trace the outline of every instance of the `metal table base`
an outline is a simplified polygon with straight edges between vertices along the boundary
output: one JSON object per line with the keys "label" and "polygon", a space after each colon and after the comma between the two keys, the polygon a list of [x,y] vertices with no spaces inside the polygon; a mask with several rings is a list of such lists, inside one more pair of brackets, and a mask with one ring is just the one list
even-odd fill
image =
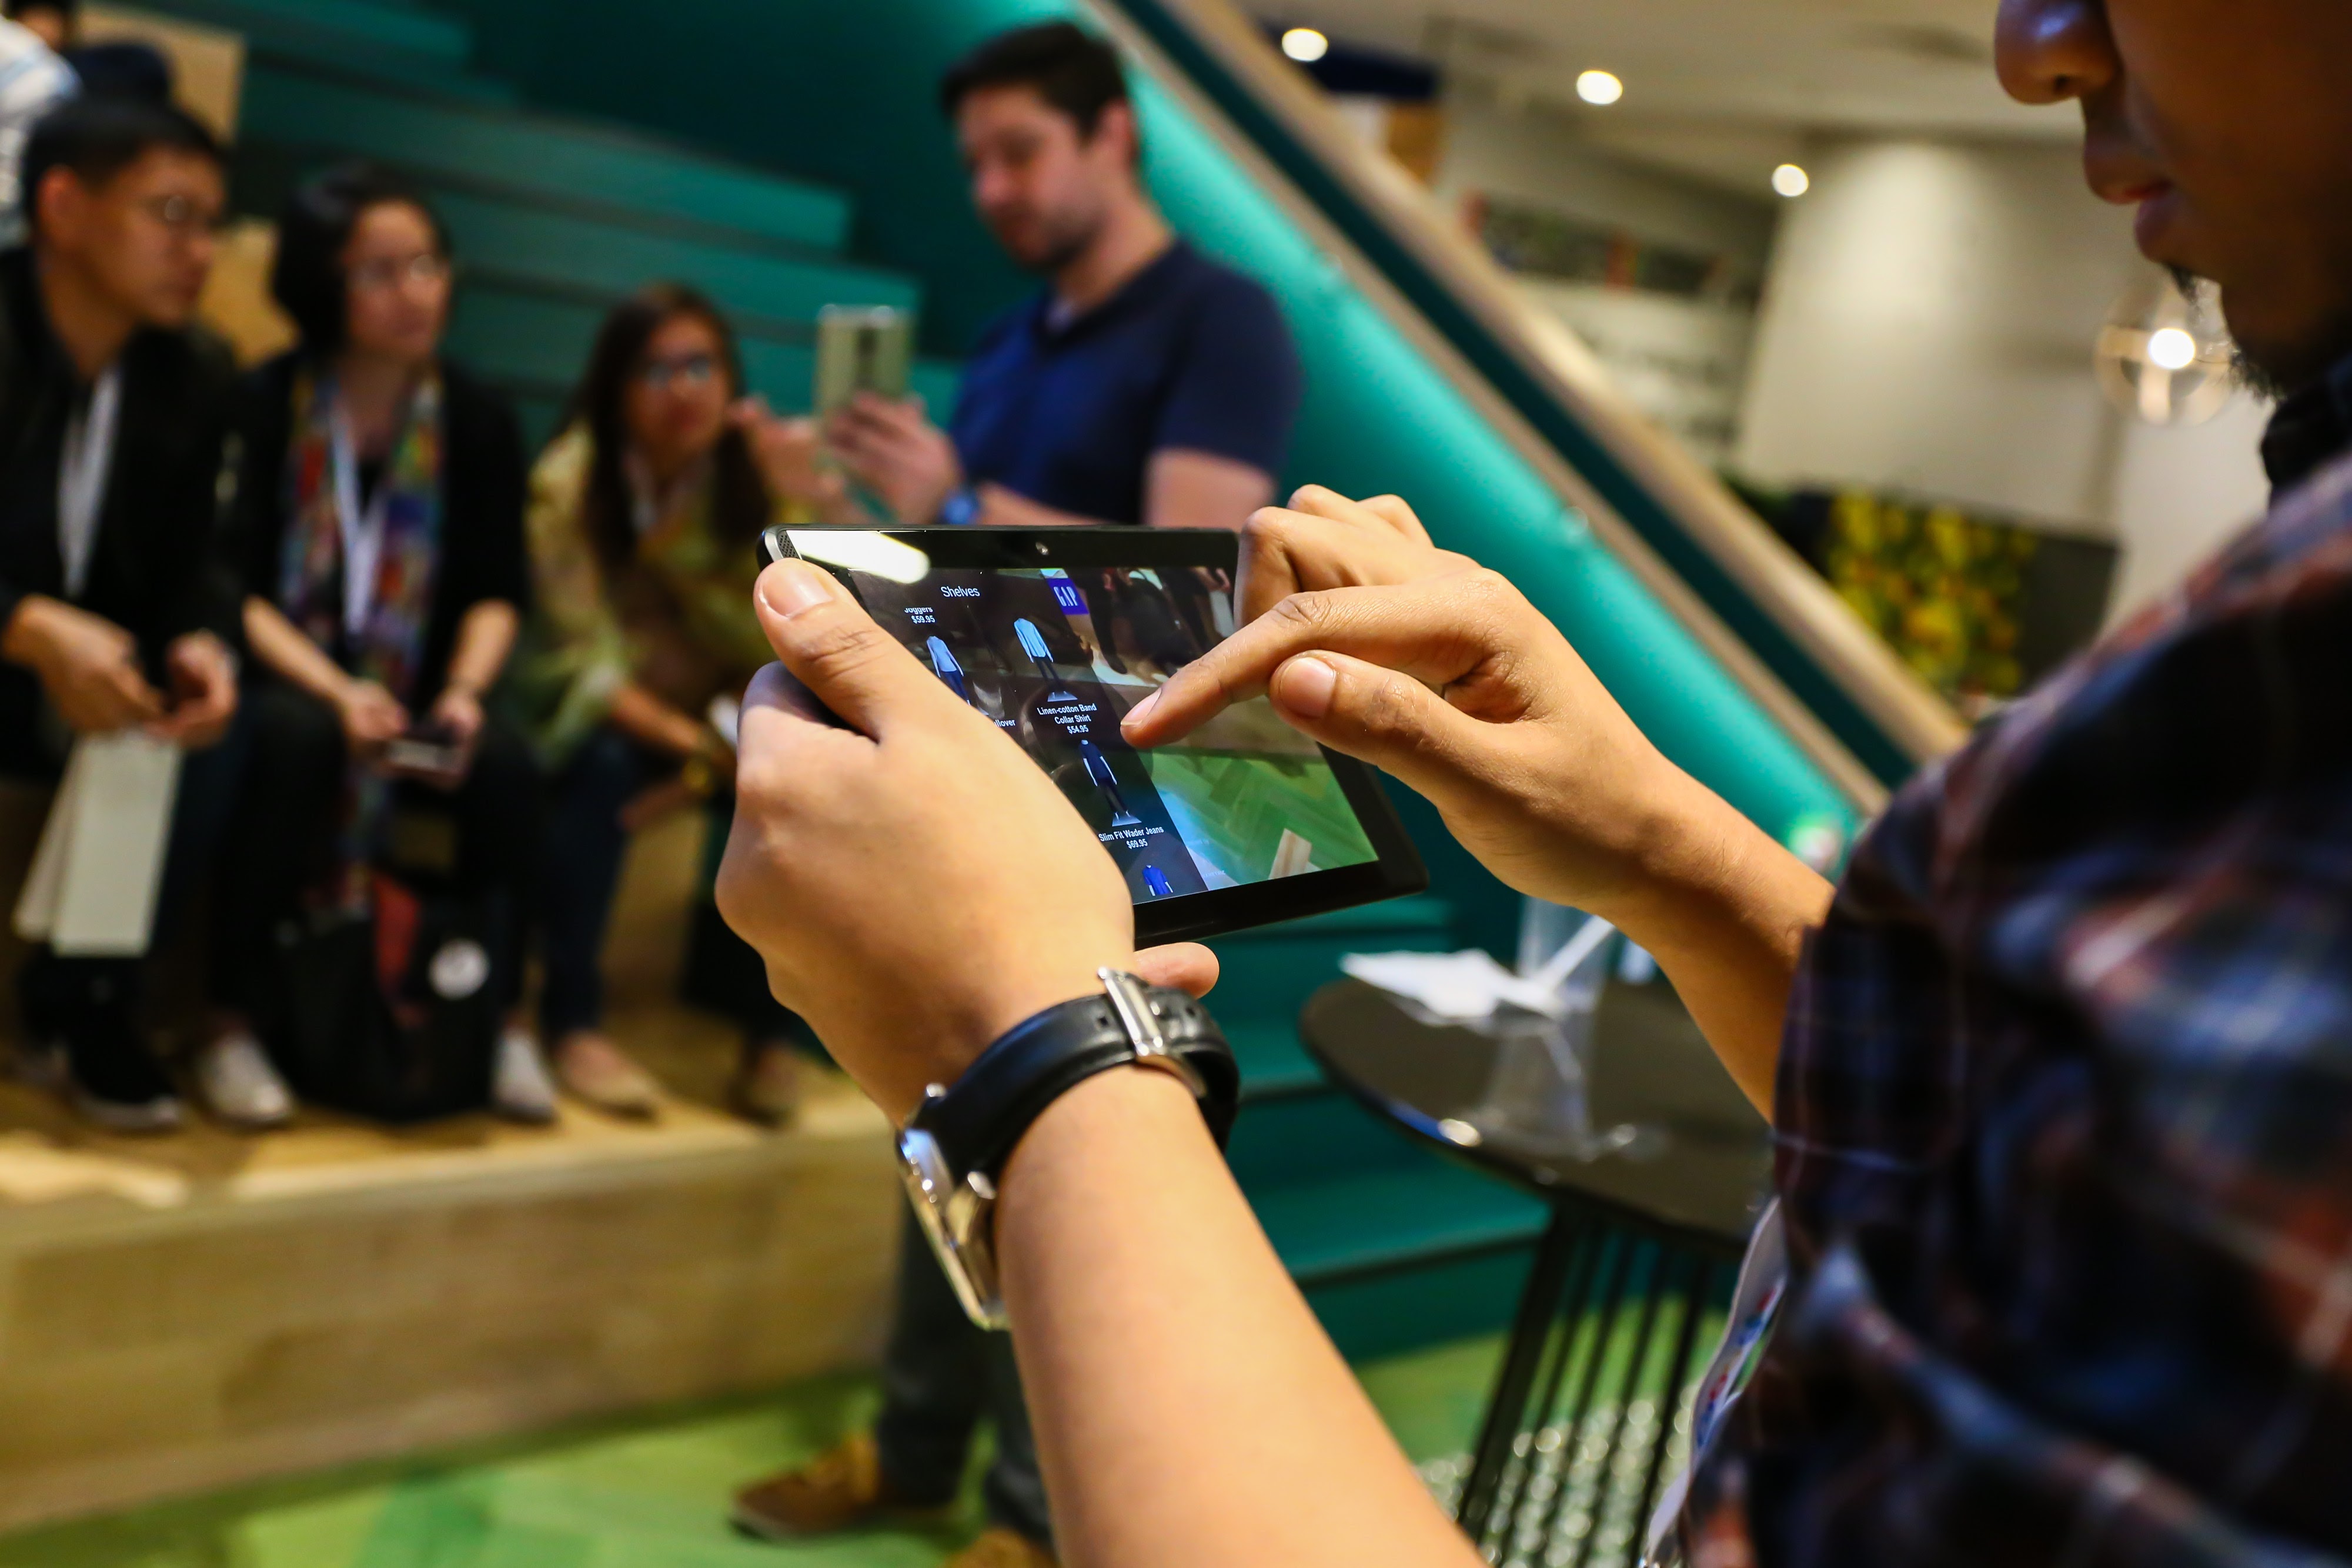
{"label": "metal table base", "polygon": [[1456,1514],[1463,1529],[1489,1562],[1517,1568],[1633,1568],[1640,1560],[1650,1518],[1668,1479],[1688,1461],[1691,1403],[1698,1377],[1717,1338],[1737,1276],[1737,1258],[1602,1217],[1571,1199],[1559,1200],[1530,1270]]}

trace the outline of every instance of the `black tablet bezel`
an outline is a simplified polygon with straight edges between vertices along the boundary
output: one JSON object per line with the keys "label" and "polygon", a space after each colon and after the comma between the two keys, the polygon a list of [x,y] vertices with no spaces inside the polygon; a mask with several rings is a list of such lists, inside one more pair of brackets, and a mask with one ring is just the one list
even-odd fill
{"label": "black tablet bezel", "polygon": [[[1135,905],[1139,945],[1202,939],[1422,893],[1430,885],[1427,870],[1371,768],[1325,747],[1322,751],[1374,850],[1375,862],[1240,886],[1211,890]],[[950,570],[1038,570],[1055,567],[1237,570],[1238,536],[1228,530],[1108,528],[819,528],[768,529],[761,545],[768,561],[800,557],[789,536],[811,533],[870,533],[902,541],[923,550],[934,564]],[[831,562],[812,561],[830,571],[856,592],[849,570]]]}

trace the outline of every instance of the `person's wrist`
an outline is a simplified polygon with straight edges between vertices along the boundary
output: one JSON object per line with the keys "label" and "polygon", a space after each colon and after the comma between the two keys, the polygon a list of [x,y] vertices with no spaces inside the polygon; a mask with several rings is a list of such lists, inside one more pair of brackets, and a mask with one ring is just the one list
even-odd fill
{"label": "person's wrist", "polygon": [[1102,966],[1127,967],[1132,958],[1118,956],[1090,962],[1080,960],[1027,973],[1001,975],[968,998],[937,1033],[943,1049],[926,1064],[922,1082],[910,1085],[903,1104],[890,1108],[895,1120],[903,1124],[919,1104],[929,1086],[950,1089],[988,1049],[1021,1025],[1050,1009],[1100,994],[1103,988],[1096,970]]}
{"label": "person's wrist", "polygon": [[1720,797],[1676,769],[1675,786],[1654,792],[1655,809],[1643,826],[1633,881],[1615,909],[1596,910],[1643,946],[1664,957],[1687,947],[1711,946],[1728,928],[1803,927],[1817,921],[1829,884],[1801,866]]}
{"label": "person's wrist", "polygon": [[1041,1112],[1013,1147],[998,1177],[993,1234],[1001,1279],[1032,1231],[1041,1201],[1084,1202],[1096,1200],[1103,1189],[1082,1183],[1074,1186],[1061,1177],[1097,1162],[1107,1149],[1132,1154],[1160,1179],[1171,1170],[1171,1155],[1187,1149],[1202,1152],[1208,1162],[1222,1165],[1198,1103],[1177,1077],[1161,1071],[1129,1070],[1095,1074],[1056,1099]]}
{"label": "person's wrist", "polygon": [[20,601],[4,630],[0,628],[0,657],[23,666],[38,670],[47,660],[53,646],[54,611],[58,602],[40,595],[27,595]]}

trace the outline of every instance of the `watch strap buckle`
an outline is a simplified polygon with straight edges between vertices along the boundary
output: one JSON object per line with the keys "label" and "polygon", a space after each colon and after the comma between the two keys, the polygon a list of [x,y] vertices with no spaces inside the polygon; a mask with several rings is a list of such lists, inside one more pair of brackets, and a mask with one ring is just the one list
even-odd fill
{"label": "watch strap buckle", "polygon": [[1145,983],[1134,974],[1103,966],[1097,972],[1116,1018],[1133,1050],[1137,1064],[1171,1072],[1185,1083],[1198,1100],[1206,1098],[1208,1090],[1197,1069],[1171,1050]]}

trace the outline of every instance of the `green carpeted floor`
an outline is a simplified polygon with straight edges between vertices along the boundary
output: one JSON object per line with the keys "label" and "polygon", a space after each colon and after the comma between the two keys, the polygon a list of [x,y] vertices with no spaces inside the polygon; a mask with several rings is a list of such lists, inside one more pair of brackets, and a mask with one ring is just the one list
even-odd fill
{"label": "green carpeted floor", "polygon": [[[740,1540],[724,1522],[726,1497],[741,1481],[811,1456],[871,1416],[879,1399],[869,1379],[843,1377],[806,1383],[772,1397],[597,1425],[449,1455],[258,1487],[0,1540],[0,1568],[931,1568],[979,1527],[976,1479],[954,1523],[932,1531],[874,1531],[785,1549]],[[1375,1402],[1417,1462],[1467,1448],[1499,1354],[1499,1341],[1485,1340],[1370,1364],[1359,1370]]]}

